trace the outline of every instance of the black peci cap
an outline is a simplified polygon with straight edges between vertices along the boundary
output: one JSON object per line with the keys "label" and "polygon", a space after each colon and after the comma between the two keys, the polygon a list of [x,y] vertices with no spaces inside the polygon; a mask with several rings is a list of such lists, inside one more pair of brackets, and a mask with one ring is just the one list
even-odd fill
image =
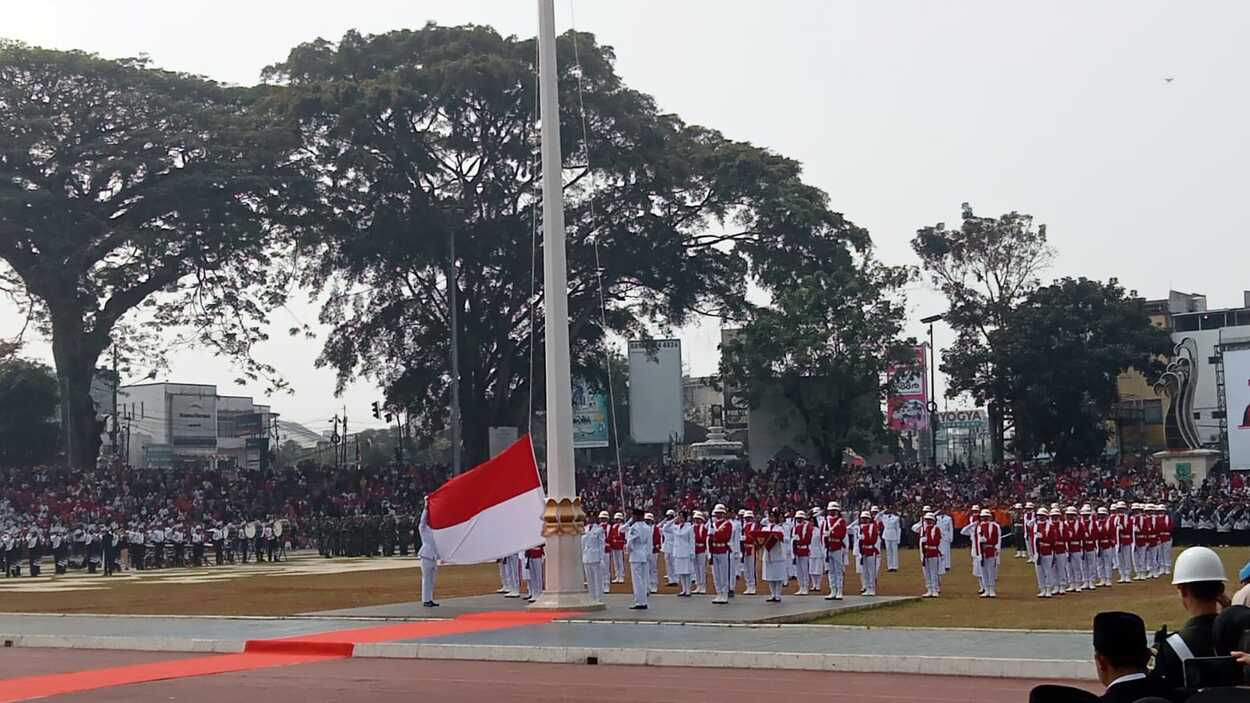
{"label": "black peci cap", "polygon": [[1093,645],[1096,653],[1113,657],[1129,657],[1142,654],[1148,650],[1144,621],[1136,614],[1118,611],[1109,611],[1096,614],[1093,623]]}

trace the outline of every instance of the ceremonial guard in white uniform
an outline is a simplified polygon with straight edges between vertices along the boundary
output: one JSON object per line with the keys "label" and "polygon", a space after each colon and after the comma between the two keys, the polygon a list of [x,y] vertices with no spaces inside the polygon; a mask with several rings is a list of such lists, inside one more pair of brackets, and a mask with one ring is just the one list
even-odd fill
{"label": "ceremonial guard in white uniform", "polygon": [[1030,563],[1036,563],[1035,538],[1035,534],[1038,518],[1035,506],[1033,502],[1027,502],[1024,507],[1025,511],[1023,520],[1024,530],[1024,537],[1026,556]]}
{"label": "ceremonial guard in white uniform", "polygon": [[678,585],[678,580],[675,575],[672,548],[667,539],[668,529],[673,523],[676,515],[674,510],[670,509],[666,513],[666,517],[659,525],[662,536],[661,551],[664,559],[665,567],[665,576],[666,584],[670,586]]}
{"label": "ceremonial guard in white uniform", "polygon": [[625,583],[626,563],[625,555],[627,538],[623,512],[616,512],[613,519],[613,523],[606,528],[609,553],[611,559],[610,564],[612,572],[612,583]]}
{"label": "ceremonial guard in white uniform", "polygon": [[636,510],[632,521],[626,526],[625,533],[630,568],[632,589],[635,603],[630,609],[647,609],[650,583],[649,566],[652,556],[653,535],[652,526],[644,522],[642,511]]}
{"label": "ceremonial guard in white uniform", "polygon": [[1039,587],[1038,598],[1048,598],[1055,594],[1058,584],[1053,578],[1054,574],[1054,547],[1056,526],[1051,523],[1048,509],[1042,507],[1035,511],[1033,528],[1029,550],[1033,556],[1037,582]]}
{"label": "ceremonial guard in white uniform", "polygon": [[989,509],[982,509],[980,513],[980,521],[977,526],[976,531],[977,552],[981,561],[981,573],[985,591],[981,597],[996,598],[996,590],[999,554],[1001,547],[1001,529]]}
{"label": "ceremonial guard in white uniform", "polygon": [[763,551],[763,579],[769,586],[770,596],[765,602],[781,602],[782,585],[788,580],[789,557],[786,547],[787,536],[781,521],[780,511],[775,508],[770,511],[769,523],[761,527],[756,542]]}
{"label": "ceremonial guard in white uniform", "polygon": [[707,576],[709,561],[708,545],[709,541],[709,533],[704,515],[701,511],[695,510],[693,514],[693,525],[692,529],[695,543],[695,551],[693,568],[694,586],[693,594],[706,594]]}
{"label": "ceremonial guard in white uniform", "polygon": [[951,547],[955,532],[952,518],[940,505],[935,513],[937,519],[937,523],[943,534],[942,553],[942,569],[944,573],[950,571],[951,567]]}
{"label": "ceremonial guard in white uniform", "polygon": [[975,536],[975,531],[980,520],[980,506],[973,504],[969,514],[969,523],[960,530],[960,534],[969,538],[971,567],[973,575],[977,578],[979,586],[978,595],[984,595],[986,591],[984,580],[981,573],[981,564],[980,555],[977,551],[979,547],[978,541]]}
{"label": "ceremonial guard in white uniform", "polygon": [[879,515],[879,521],[882,527],[882,538],[885,546],[887,571],[896,572],[900,569],[899,552],[899,545],[901,541],[902,532],[901,519],[892,509],[888,509]]}
{"label": "ceremonial guard in white uniform", "polygon": [[810,548],[814,533],[814,528],[808,520],[806,512],[800,510],[795,513],[795,525],[793,529],[792,546],[796,562],[796,570],[798,577],[798,589],[796,595],[807,595],[809,591],[810,575],[809,561],[810,557]]}
{"label": "ceremonial guard in white uniform", "polygon": [[730,520],[731,526],[730,553],[731,575],[728,595],[731,599],[735,597],[737,588],[737,582],[743,571],[742,547],[743,531],[743,521],[742,516],[745,512],[741,510]]}
{"label": "ceremonial guard in white uniform", "polygon": [[818,593],[822,590],[823,576],[826,568],[825,559],[825,552],[823,536],[827,518],[823,515],[819,506],[814,506],[810,512],[813,531],[808,562],[809,568],[810,583],[809,587],[811,592]]}
{"label": "ceremonial guard in white uniform", "polygon": [[826,596],[826,600],[841,600],[843,596],[844,578],[846,562],[848,526],[841,514],[840,504],[836,502],[829,502],[826,508],[827,512],[823,539],[830,584],[830,593]]}
{"label": "ceremonial guard in white uniform", "polygon": [[757,591],[757,563],[756,554],[759,550],[756,540],[760,528],[755,519],[754,511],[748,510],[744,512],[744,523],[742,529],[742,540],[743,564],[746,586],[744,595],[755,595]]}
{"label": "ceremonial guard in white uniform", "polygon": [[586,582],[589,594],[599,601],[601,595],[605,590],[606,583],[605,558],[606,533],[599,521],[608,518],[608,512],[602,511],[597,517],[588,513],[586,524],[582,538],[582,558]]}
{"label": "ceremonial guard in white uniform", "polygon": [[666,538],[671,544],[670,552],[672,556],[673,568],[681,589],[679,596],[688,598],[691,594],[693,565],[694,565],[695,539],[693,525],[685,521],[685,513],[677,515],[670,524]]}
{"label": "ceremonial guard in white uniform", "polygon": [[422,576],[422,602],[424,607],[437,607],[438,603],[434,601],[434,595],[439,555],[435,541],[433,531],[428,522],[428,503],[423,509],[419,522],[418,529],[421,540],[421,546],[417,556],[420,560]]}
{"label": "ceremonial guard in white uniform", "polygon": [[921,521],[912,526],[913,531],[919,535],[919,545],[922,561],[922,567],[926,589],[924,596],[934,598],[940,596],[941,580],[943,572],[941,565],[941,553],[942,533],[935,516],[931,511],[925,511]]}

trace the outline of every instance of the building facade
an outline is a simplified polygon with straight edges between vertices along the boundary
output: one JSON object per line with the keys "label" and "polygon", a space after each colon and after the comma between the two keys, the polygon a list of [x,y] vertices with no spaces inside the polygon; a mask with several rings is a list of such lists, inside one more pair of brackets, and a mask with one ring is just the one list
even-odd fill
{"label": "building facade", "polygon": [[269,439],[276,416],[267,405],[257,405],[248,397],[218,395],[216,385],[168,383],[129,385],[119,389],[118,411],[123,435],[120,443],[131,466],[158,468],[195,464],[232,465],[242,468],[261,468],[268,450]]}

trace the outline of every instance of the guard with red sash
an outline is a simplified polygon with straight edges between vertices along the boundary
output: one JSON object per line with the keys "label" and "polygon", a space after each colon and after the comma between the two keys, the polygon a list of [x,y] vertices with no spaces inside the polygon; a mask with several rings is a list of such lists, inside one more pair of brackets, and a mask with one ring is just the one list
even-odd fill
{"label": "guard with red sash", "polygon": [[545,546],[540,545],[535,547],[525,550],[526,565],[528,573],[528,590],[527,601],[532,603],[541,595],[544,583]]}
{"label": "guard with red sash", "polygon": [[644,516],[645,523],[652,528],[652,541],[653,549],[649,559],[649,593],[658,593],[659,578],[658,571],[659,557],[662,551],[663,538],[661,528],[657,525],[653,513],[647,512]]}
{"label": "guard with red sash", "polygon": [[626,545],[626,532],[623,513],[617,511],[613,518],[613,523],[608,527],[606,541],[610,559],[610,565],[612,570],[611,583],[625,583],[625,565],[624,552]]}
{"label": "guard with red sash", "polygon": [[1097,545],[1098,587],[1110,587],[1114,563],[1115,547],[1115,529],[1107,507],[1098,507],[1095,521]]}
{"label": "guard with red sash", "polygon": [[741,550],[746,587],[743,595],[756,595],[757,589],[756,537],[760,528],[753,510],[745,510],[743,515],[742,538]]}
{"label": "guard with red sash", "polygon": [[1117,501],[1113,506],[1113,523],[1115,530],[1116,552],[1116,567],[1120,574],[1119,583],[1130,583],[1132,579],[1132,569],[1134,540],[1133,525],[1127,513],[1127,505],[1122,501]]}
{"label": "guard with red sash", "polygon": [[844,577],[846,562],[847,524],[841,513],[840,503],[830,501],[827,506],[827,517],[824,535],[825,555],[830,581],[830,594],[824,598],[827,600],[839,600],[843,598]]}
{"label": "guard with red sash", "polygon": [[1071,506],[1061,513],[1057,508],[1052,508],[1051,513],[1052,522],[1054,529],[1054,544],[1055,582],[1058,589],[1056,593],[1061,594],[1072,591],[1072,573],[1070,567],[1068,549],[1070,526],[1065,514],[1070,511],[1071,517],[1075,518],[1076,509]]}
{"label": "guard with red sash", "polygon": [[1157,512],[1156,524],[1159,534],[1160,565],[1162,574],[1168,576],[1171,572],[1171,562],[1172,534],[1174,527],[1174,521],[1165,504],[1156,504]]}
{"label": "guard with red sash", "polygon": [[941,565],[941,554],[942,530],[937,524],[936,517],[932,512],[926,511],[922,518],[922,523],[919,527],[919,543],[922,559],[922,569],[924,576],[926,591],[923,597],[930,598],[940,597],[941,579],[943,571]]}
{"label": "guard with red sash", "polygon": [[1039,588],[1038,598],[1049,598],[1054,595],[1058,587],[1054,569],[1055,526],[1050,520],[1049,510],[1043,506],[1035,511],[1035,521],[1030,550],[1034,557],[1035,572]]}
{"label": "guard with red sash", "polygon": [[727,604],[729,590],[732,584],[730,555],[731,547],[730,542],[733,536],[733,525],[727,517],[727,508],[722,504],[717,504],[712,511],[712,522],[709,532],[710,550],[714,585],[718,594],[711,602],[717,604]]}
{"label": "guard with red sash", "polygon": [[809,591],[810,556],[813,533],[813,526],[808,520],[808,515],[804,510],[798,510],[795,515],[796,524],[793,531],[792,546],[796,562],[796,569],[798,576],[798,590],[796,595],[807,595]]}
{"label": "guard with red sash", "polygon": [[1145,504],[1146,513],[1145,518],[1148,525],[1147,540],[1147,572],[1150,578],[1158,578],[1162,573],[1161,562],[1160,541],[1159,537],[1161,530],[1160,517],[1157,506],[1153,504]]}
{"label": "guard with red sash", "polygon": [[1086,590],[1094,590],[1097,576],[1097,537],[1095,532],[1092,507],[1087,504],[1082,507],[1080,521],[1083,558],[1083,573],[1084,577],[1083,584]]}
{"label": "guard with red sash", "polygon": [[860,578],[865,596],[876,596],[876,580],[880,556],[881,542],[881,527],[879,522],[875,521],[870,512],[862,511],[860,517],[857,532],[857,542],[860,558]]}
{"label": "guard with red sash", "polygon": [[980,513],[981,519],[977,525],[975,534],[978,546],[977,550],[981,560],[981,572],[986,591],[980,597],[996,598],[996,585],[999,555],[1001,547],[1001,528],[995,520],[990,510],[982,509]]}
{"label": "guard with red sash", "polygon": [[1150,533],[1151,528],[1142,512],[1145,504],[1133,503],[1131,507],[1130,518],[1133,524],[1134,532],[1134,551],[1133,556],[1135,576],[1133,580],[1144,580],[1148,577],[1147,560],[1147,550],[1151,538]]}
{"label": "guard with red sash", "polygon": [[706,525],[705,518],[702,512],[695,510],[693,514],[695,549],[694,567],[695,571],[695,583],[696,587],[693,593],[698,594],[706,594],[707,571],[709,562],[708,549],[709,530]]}

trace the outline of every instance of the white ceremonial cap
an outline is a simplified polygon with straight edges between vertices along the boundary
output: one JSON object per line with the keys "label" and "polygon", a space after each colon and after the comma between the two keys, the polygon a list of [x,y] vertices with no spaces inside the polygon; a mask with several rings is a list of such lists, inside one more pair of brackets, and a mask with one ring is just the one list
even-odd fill
{"label": "white ceremonial cap", "polygon": [[935,515],[931,512],[925,512],[923,516],[923,519],[928,520],[936,520]]}
{"label": "white ceremonial cap", "polygon": [[610,517],[610,514],[605,510],[598,512],[598,518],[602,519],[606,519]]}
{"label": "white ceremonial cap", "polygon": [[654,520],[654,514],[650,512],[646,512],[644,515],[644,520]]}
{"label": "white ceremonial cap", "polygon": [[839,503],[835,501],[832,501],[827,504],[826,510],[831,511],[842,511]]}
{"label": "white ceremonial cap", "polygon": [[982,509],[980,512],[980,516],[983,517],[992,517],[992,514],[990,510],[986,509]]}
{"label": "white ceremonial cap", "polygon": [[806,512],[802,510],[796,511],[795,518],[798,519],[807,519],[808,516]]}

